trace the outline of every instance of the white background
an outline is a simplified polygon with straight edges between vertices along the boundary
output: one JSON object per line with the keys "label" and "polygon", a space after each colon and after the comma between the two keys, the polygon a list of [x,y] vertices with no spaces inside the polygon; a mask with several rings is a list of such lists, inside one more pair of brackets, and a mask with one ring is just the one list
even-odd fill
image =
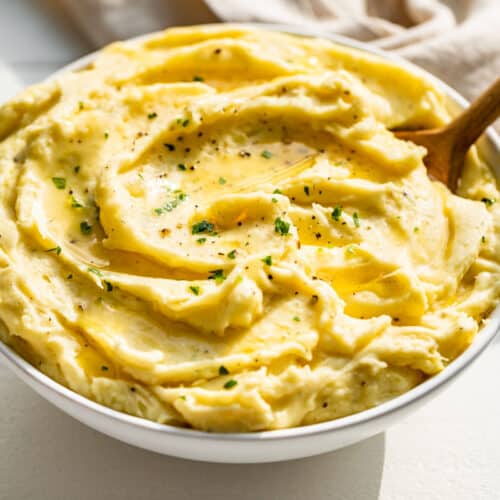
{"label": "white background", "polygon": [[[0,365],[0,500],[181,500],[188,499],[219,500],[321,500],[325,499],[352,500],[491,500],[500,498],[500,341],[498,341],[443,395],[410,418],[385,433],[340,451],[318,457],[277,464],[253,465],[221,465],[190,462],[162,456],[128,446],[85,427],[48,404]],[[68,21],[64,22],[56,1],[28,0],[0,0],[0,59],[9,64],[26,84],[36,82],[66,63],[89,51],[89,46]],[[0,99],[7,92],[8,80],[0,73]]]}

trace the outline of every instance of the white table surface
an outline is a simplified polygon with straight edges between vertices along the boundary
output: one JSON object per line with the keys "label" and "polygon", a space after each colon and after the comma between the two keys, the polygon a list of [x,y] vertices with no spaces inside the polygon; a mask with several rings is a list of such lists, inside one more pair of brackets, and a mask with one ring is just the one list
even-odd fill
{"label": "white table surface", "polygon": [[[225,465],[197,463],[161,456],[126,445],[91,430],[56,409],[33,392],[0,365],[0,500],[157,500],[234,500],[320,500],[327,499],[350,500],[487,500],[500,499],[500,343],[498,339],[479,360],[444,394],[414,415],[385,433],[345,449],[318,457],[277,464],[253,465]],[[24,83],[34,83],[69,61],[89,51],[90,47],[68,22],[63,26],[60,11],[48,8],[56,1],[28,0],[0,0],[0,59],[9,64]],[[0,100],[9,90],[10,82],[0,71]]]}

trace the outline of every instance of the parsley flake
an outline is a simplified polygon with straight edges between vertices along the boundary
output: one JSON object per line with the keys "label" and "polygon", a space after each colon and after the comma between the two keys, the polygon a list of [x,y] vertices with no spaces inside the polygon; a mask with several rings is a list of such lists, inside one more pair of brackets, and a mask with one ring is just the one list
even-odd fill
{"label": "parsley flake", "polygon": [[360,223],[359,216],[357,212],[354,212],[353,215],[353,220],[355,227],[359,228],[360,227]]}
{"label": "parsley flake", "polygon": [[484,197],[480,200],[487,206],[489,206],[493,205],[496,201],[494,198],[490,198]]}
{"label": "parsley flake", "polygon": [[102,272],[98,269],[94,267],[89,267],[88,266],[87,271],[96,275],[100,277],[102,277]]}
{"label": "parsley flake", "polygon": [[282,194],[282,191],[281,190],[276,188],[273,192],[273,194]]}
{"label": "parsley flake", "polygon": [[153,210],[156,215],[161,215],[165,213],[170,212],[179,206],[180,203],[186,200],[187,196],[184,192],[174,191],[174,197],[166,202],[160,207]]}
{"label": "parsley flake", "polygon": [[339,221],[342,214],[342,207],[338,206],[336,206],[333,210],[331,214],[332,218],[336,221],[338,222]]}
{"label": "parsley flake", "polygon": [[308,186],[304,186],[304,193],[308,196],[310,195],[310,191]]}
{"label": "parsley flake", "polygon": [[57,189],[63,190],[66,186],[66,179],[62,177],[52,177],[52,181]]}
{"label": "parsley flake", "polygon": [[57,254],[55,255],[60,255],[62,251],[61,247],[60,246],[56,246],[56,247],[46,250],[48,252],[54,252]]}
{"label": "parsley flake", "polygon": [[186,171],[187,169],[186,165],[182,164],[178,164],[177,167],[178,169],[182,171]]}
{"label": "parsley flake", "polygon": [[210,280],[215,280],[218,284],[223,282],[226,278],[226,276],[224,276],[224,272],[223,269],[219,269],[215,270],[209,271],[210,275],[208,278]]}
{"label": "parsley flake", "polygon": [[274,222],[275,228],[275,232],[281,234],[281,235],[285,235],[289,234],[290,224],[279,217],[277,218],[276,218]]}
{"label": "parsley flake", "polygon": [[236,380],[232,379],[230,379],[224,384],[224,388],[226,389],[230,389],[237,385],[238,382]]}
{"label": "parsley flake", "polygon": [[73,195],[71,197],[72,202],[71,205],[74,208],[81,208],[84,206],[79,202],[77,201]]}
{"label": "parsley flake", "polygon": [[261,157],[265,158],[266,159],[270,159],[272,157],[272,153],[271,152],[267,150],[263,150],[261,153]]}
{"label": "parsley flake", "polygon": [[219,375],[228,375],[230,373],[228,369],[223,365],[222,364],[219,368]]}
{"label": "parsley flake", "polygon": [[75,174],[78,174],[79,172],[81,167],[78,165],[76,166],[74,166],[73,169]]}
{"label": "parsley flake", "polygon": [[207,238],[205,237],[201,237],[203,238],[199,238],[195,241],[199,244],[202,244],[206,242],[207,240]]}
{"label": "parsley flake", "polygon": [[221,186],[222,185],[226,184],[227,181],[226,180],[224,177],[219,177],[218,182]]}
{"label": "parsley flake", "polygon": [[298,322],[300,322],[300,320],[299,316],[294,316],[293,319],[293,321]]}
{"label": "parsley flake", "polygon": [[200,288],[197,286],[190,286],[189,288],[192,292],[194,295],[198,296],[200,291]]}
{"label": "parsley flake", "polygon": [[152,112],[148,114],[147,117],[149,120],[153,120],[154,119],[158,117],[156,116],[158,116],[156,112]]}
{"label": "parsley flake", "polygon": [[204,81],[204,78],[200,76],[195,75],[194,77],[193,75],[193,81],[202,82]]}
{"label": "parsley flake", "polygon": [[182,127],[187,127],[190,121],[189,119],[184,119],[182,122]]}
{"label": "parsley flake", "polygon": [[268,266],[271,266],[272,264],[272,258],[271,256],[267,256],[263,258],[262,261],[263,262]]}
{"label": "parsley flake", "polygon": [[229,259],[233,259],[233,261],[236,257],[236,249],[234,249],[228,253],[227,256]]}
{"label": "parsley flake", "polygon": [[92,230],[92,226],[87,223],[89,222],[86,221],[82,221],[80,224],[80,230],[82,234],[86,235],[90,234]]}
{"label": "parsley flake", "polygon": [[206,220],[202,220],[192,226],[192,234],[206,233],[210,233],[214,231],[214,225]]}

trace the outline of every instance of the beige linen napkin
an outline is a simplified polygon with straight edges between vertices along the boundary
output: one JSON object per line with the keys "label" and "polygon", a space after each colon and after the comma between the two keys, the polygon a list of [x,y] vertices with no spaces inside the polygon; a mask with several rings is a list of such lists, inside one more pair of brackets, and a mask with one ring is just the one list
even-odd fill
{"label": "beige linen napkin", "polygon": [[116,39],[121,39],[170,26],[222,21],[287,23],[317,27],[320,31],[339,33],[396,53],[416,63],[442,79],[471,99],[500,74],[500,0],[255,0],[60,0],[93,42],[99,46]]}

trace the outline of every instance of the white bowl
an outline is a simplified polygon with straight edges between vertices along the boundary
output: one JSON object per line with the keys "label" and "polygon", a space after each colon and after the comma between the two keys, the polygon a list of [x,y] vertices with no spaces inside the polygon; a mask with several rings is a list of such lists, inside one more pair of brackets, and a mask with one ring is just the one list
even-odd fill
{"label": "white bowl", "polygon": [[[167,455],[203,461],[234,463],[257,463],[287,460],[320,454],[347,446],[381,432],[434,397],[454,380],[481,354],[492,341],[500,326],[500,305],[490,314],[490,321],[478,334],[470,347],[439,374],[433,377],[406,393],[376,407],[357,414],[322,423],[289,429],[251,433],[211,433],[159,424],[119,412],[96,403],[55,382],[32,366],[6,345],[0,342],[0,359],[22,380],[42,396],[59,408],[83,423],[97,430],[127,443]],[[449,101],[450,111],[454,112],[467,106],[467,101],[447,85],[421,69],[395,56],[356,41],[310,29],[284,25],[250,25],[245,26],[257,27],[309,36],[327,38],[339,44],[369,52],[394,61],[414,72],[424,74],[443,90]],[[484,156],[495,169],[496,176],[500,178],[500,139],[491,128],[481,139],[478,144]],[[95,52],[60,70],[64,72],[81,69],[89,64],[95,57]]]}

